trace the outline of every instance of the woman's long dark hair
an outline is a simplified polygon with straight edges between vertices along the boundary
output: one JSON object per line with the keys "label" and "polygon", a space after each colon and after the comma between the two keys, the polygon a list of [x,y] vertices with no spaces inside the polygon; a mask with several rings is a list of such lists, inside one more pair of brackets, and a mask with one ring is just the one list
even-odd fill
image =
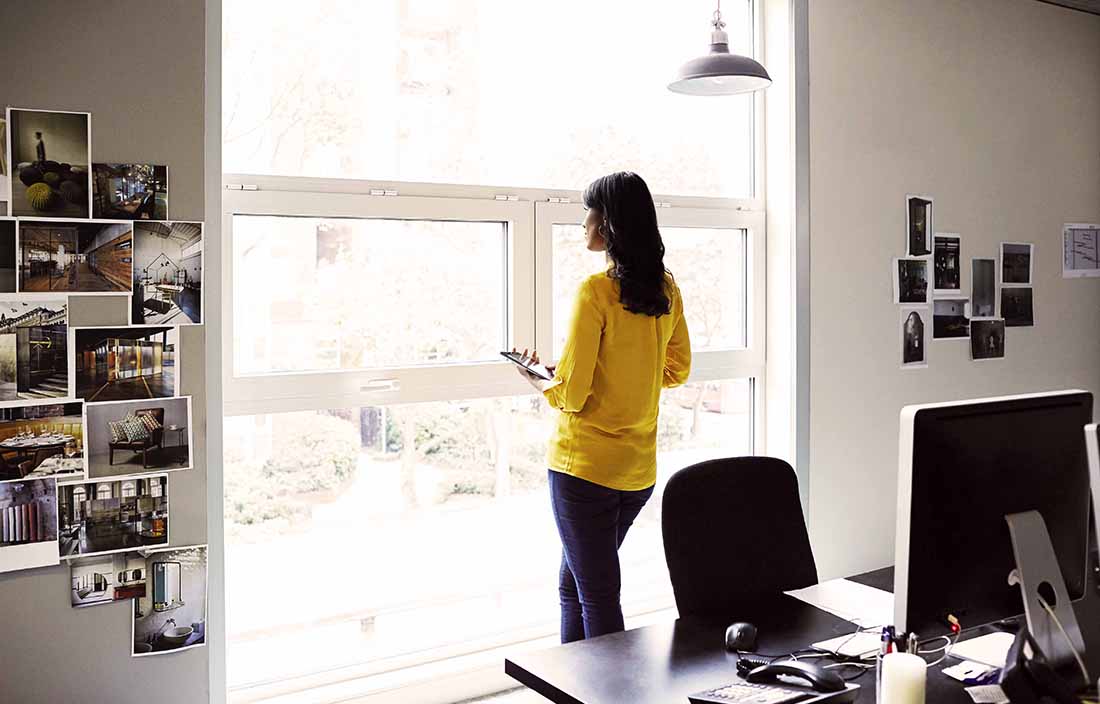
{"label": "woman's long dark hair", "polygon": [[655,206],[647,185],[641,177],[631,172],[618,172],[597,179],[586,188],[583,197],[584,207],[598,210],[606,220],[608,226],[600,228],[606,242],[606,251],[613,264],[607,274],[619,282],[621,303],[627,311],[658,317],[670,313],[671,303],[666,291],[665,267],[663,261],[665,249],[658,227]]}

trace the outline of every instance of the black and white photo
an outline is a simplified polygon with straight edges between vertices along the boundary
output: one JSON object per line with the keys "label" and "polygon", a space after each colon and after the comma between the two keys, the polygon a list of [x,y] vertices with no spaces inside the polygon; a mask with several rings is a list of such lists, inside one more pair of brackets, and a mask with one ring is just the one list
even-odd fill
{"label": "black and white photo", "polygon": [[202,323],[203,279],[203,224],[196,222],[154,222],[136,224],[133,275],[133,295],[131,299],[131,323],[136,324],[159,324],[182,325]]}
{"label": "black and white photo", "polygon": [[959,235],[951,233],[937,233],[934,237],[933,266],[934,292],[938,294],[958,294],[961,289],[961,239]]}
{"label": "black and white photo", "polygon": [[145,595],[134,599],[132,626],[132,656],[149,656],[204,646],[207,605],[207,546],[201,545],[150,551],[145,559],[148,588]]}
{"label": "black and white photo", "polygon": [[1032,284],[1033,260],[1033,245],[1028,243],[1001,243],[1001,284],[1006,285],[1020,285],[1027,286]]}
{"label": "black and white photo", "polygon": [[969,326],[970,322],[967,313],[968,301],[964,299],[936,299],[933,303],[933,339],[967,339],[969,335]]}
{"label": "black and white photo", "polygon": [[1000,319],[992,320],[971,320],[970,333],[971,359],[976,360],[984,360],[999,359],[1005,357],[1005,321]]}
{"label": "black and white photo", "polygon": [[996,316],[996,261],[991,258],[974,258],[970,260],[972,267],[971,292],[972,318],[991,318]]}
{"label": "black and white photo", "polygon": [[10,193],[10,172],[7,127],[6,118],[0,118],[0,217],[9,215],[8,205],[8,200]]}
{"label": "black and white photo", "polygon": [[1100,224],[1078,223],[1068,223],[1063,226],[1063,278],[1075,278],[1100,277]]}
{"label": "black and white photo", "polygon": [[1034,325],[1033,301],[1033,287],[1001,287],[1001,315],[1006,327],[1028,327]]}
{"label": "black and white photo", "polygon": [[7,115],[10,139],[9,149],[11,170],[10,185],[10,207],[12,216],[41,216],[84,219],[90,216],[90,143],[91,117],[90,113],[8,108]]}
{"label": "black and white photo", "polygon": [[170,398],[115,402],[89,403],[85,406],[87,434],[88,478],[93,479],[189,469],[192,465],[191,397]]}
{"label": "black and white photo", "polygon": [[927,325],[929,314],[928,308],[902,308],[900,312],[901,352],[901,367],[905,369],[926,367],[928,362],[927,355]]}
{"label": "black and white photo", "polygon": [[60,484],[58,492],[58,537],[61,555],[65,557],[113,553],[167,544],[169,537],[169,511],[168,478],[165,474],[112,480]]}
{"label": "black and white photo", "polygon": [[93,166],[93,203],[92,210],[94,218],[138,220],[167,220],[168,184],[167,167],[163,165],[138,164],[96,163]]}
{"label": "black and white photo", "polygon": [[930,196],[908,195],[906,199],[906,252],[909,257],[919,257],[931,254],[931,234],[933,230],[933,201]]}
{"label": "black and white photo", "polygon": [[0,573],[58,564],[59,560],[58,541],[58,495],[56,479],[30,479],[0,483]]}
{"label": "black and white photo", "polygon": [[902,304],[927,304],[930,298],[929,265],[928,259],[894,259],[893,268],[894,302]]}

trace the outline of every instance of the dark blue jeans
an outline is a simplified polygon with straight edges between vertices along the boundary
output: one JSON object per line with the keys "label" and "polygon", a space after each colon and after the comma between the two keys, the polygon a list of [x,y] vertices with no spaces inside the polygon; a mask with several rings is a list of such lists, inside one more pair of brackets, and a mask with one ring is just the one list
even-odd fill
{"label": "dark blue jeans", "polygon": [[549,486],[553,513],[563,547],[559,587],[561,610],[561,641],[566,643],[624,630],[624,623],[620,600],[621,576],[618,552],[629,528],[653,492],[653,487],[637,491],[618,491],[560,472],[549,470]]}

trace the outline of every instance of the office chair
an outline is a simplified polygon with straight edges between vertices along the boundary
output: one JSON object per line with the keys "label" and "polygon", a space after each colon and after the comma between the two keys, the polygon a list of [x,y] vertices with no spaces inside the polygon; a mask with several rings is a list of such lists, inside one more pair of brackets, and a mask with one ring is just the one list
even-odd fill
{"label": "office chair", "polygon": [[809,586],[819,581],[800,502],[796,476],[792,467],[780,459],[765,457],[739,457],[705,461],[677,471],[668,481],[662,497],[662,525],[665,554],[675,598],[681,616],[723,623],[749,618],[754,608],[785,591]]}

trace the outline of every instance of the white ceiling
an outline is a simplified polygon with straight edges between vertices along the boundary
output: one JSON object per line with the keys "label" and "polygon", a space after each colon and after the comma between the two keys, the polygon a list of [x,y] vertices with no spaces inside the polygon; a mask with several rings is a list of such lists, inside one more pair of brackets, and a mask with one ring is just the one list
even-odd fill
{"label": "white ceiling", "polygon": [[1040,0],[1040,1],[1071,8],[1095,14],[1100,14],[1100,0]]}

